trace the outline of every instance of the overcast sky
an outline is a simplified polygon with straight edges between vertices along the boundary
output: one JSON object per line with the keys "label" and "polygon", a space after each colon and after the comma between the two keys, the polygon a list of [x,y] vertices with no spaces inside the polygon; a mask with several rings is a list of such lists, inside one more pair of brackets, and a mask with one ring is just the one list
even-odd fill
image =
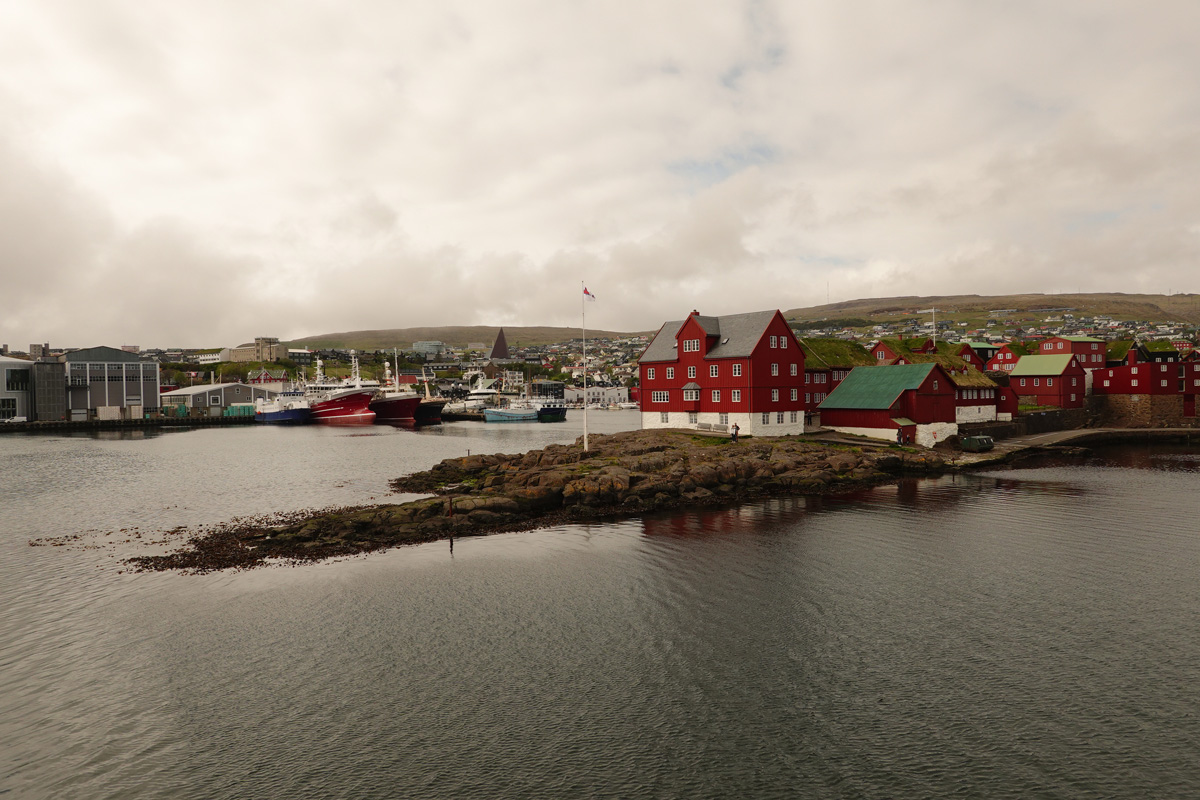
{"label": "overcast sky", "polygon": [[722,314],[890,295],[1086,291],[1200,292],[1200,46],[1200,2],[913,1],[423,2],[0,0],[0,340],[14,346],[222,346],[254,338],[421,325],[578,325],[582,281],[599,299],[588,307],[588,328],[641,331],[689,313]]}

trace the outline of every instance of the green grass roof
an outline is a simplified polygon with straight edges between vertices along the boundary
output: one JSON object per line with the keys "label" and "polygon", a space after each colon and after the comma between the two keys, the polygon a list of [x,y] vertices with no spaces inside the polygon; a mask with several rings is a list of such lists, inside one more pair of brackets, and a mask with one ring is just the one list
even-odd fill
{"label": "green grass roof", "polygon": [[1149,352],[1175,352],[1178,350],[1170,340],[1148,340],[1141,345]]}
{"label": "green grass roof", "polygon": [[1134,342],[1131,340],[1118,340],[1107,343],[1107,358],[1111,360],[1125,359]]}
{"label": "green grass roof", "polygon": [[857,342],[833,338],[800,338],[800,343],[806,354],[806,365],[817,368],[853,367],[874,365],[876,361],[867,349]]}

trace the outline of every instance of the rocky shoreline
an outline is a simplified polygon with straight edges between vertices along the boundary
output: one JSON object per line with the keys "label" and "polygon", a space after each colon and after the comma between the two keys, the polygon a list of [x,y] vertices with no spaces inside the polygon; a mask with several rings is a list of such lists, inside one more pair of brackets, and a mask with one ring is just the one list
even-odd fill
{"label": "rocky shoreline", "polygon": [[275,520],[238,521],[197,532],[176,552],[128,559],[135,569],[199,572],[259,566],[274,561],[307,562],[456,537],[525,530],[582,520],[610,519],[663,510],[727,504],[780,495],[816,495],[876,485],[907,476],[939,474],[951,468],[937,452],[892,446],[860,446],[790,437],[730,440],[686,431],[637,431],[591,436],[587,452],[579,442],[518,454],[475,455],[444,460],[429,470],[398,478],[390,483],[396,492],[435,495],[405,503],[327,510]]}

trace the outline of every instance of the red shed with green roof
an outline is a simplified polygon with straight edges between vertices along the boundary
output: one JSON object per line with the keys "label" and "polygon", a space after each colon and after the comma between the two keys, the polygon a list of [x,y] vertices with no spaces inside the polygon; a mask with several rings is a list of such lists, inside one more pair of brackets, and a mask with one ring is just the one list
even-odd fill
{"label": "red shed with green roof", "polygon": [[935,363],[906,364],[854,369],[819,406],[823,426],[845,432],[895,441],[898,431],[910,441],[929,447],[957,433],[955,390],[954,385],[942,367]]}

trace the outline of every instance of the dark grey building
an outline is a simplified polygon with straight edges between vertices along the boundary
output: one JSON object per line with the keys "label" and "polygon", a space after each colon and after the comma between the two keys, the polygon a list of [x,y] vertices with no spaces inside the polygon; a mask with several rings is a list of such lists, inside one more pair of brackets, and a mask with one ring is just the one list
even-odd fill
{"label": "dark grey building", "polygon": [[137,355],[116,348],[101,346],[64,353],[60,360],[65,364],[68,409],[72,419],[85,419],[89,418],[114,419],[132,416],[140,417],[144,412],[155,411],[160,407],[159,391],[160,381],[158,362],[143,360]]}

